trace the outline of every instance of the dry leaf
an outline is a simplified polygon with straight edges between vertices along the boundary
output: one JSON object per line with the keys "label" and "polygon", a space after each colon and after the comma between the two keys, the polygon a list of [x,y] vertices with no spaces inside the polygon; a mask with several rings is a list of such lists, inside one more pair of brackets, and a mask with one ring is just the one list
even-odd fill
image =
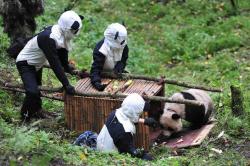
{"label": "dry leaf", "polygon": [[211,150],[219,154],[223,153],[222,152],[222,150],[214,148],[211,148]]}

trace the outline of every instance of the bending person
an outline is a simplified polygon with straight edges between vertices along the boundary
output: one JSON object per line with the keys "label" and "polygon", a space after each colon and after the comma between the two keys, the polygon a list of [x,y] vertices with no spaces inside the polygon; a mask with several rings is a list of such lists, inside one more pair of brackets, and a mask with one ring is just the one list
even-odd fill
{"label": "bending person", "polygon": [[25,90],[26,94],[21,110],[21,116],[24,121],[24,119],[28,120],[33,117],[41,118],[45,118],[45,115],[42,110],[42,102],[40,96],[40,91],[38,90],[38,86],[41,85],[42,79],[42,69],[44,65],[48,62],[50,66],[68,94],[75,94],[75,89],[69,82],[64,72],[73,73],[73,69],[69,66],[68,59],[68,52],[70,49],[70,43],[73,38],[78,35],[80,30],[82,26],[81,22],[83,17],[77,14],[73,11],[65,11],[60,17],[57,24],[46,28],[37,35],[32,38],[28,42],[19,54],[16,60],[16,65],[24,85]]}

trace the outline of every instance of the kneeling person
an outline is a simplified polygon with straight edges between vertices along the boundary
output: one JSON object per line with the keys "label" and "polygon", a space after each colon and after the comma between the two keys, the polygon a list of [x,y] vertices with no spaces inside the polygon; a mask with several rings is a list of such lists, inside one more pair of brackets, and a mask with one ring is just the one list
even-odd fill
{"label": "kneeling person", "polygon": [[135,157],[141,158],[145,160],[153,160],[153,157],[149,154],[136,148],[134,145],[133,137],[136,132],[135,123],[142,121],[146,125],[153,127],[157,127],[158,122],[151,118],[147,118],[143,120],[139,118],[143,111],[147,111],[149,109],[149,105],[139,94],[133,93],[126,97],[122,103],[121,107],[115,111],[110,114],[106,122],[97,138],[97,149],[101,151],[107,152],[114,151],[119,151],[119,153],[128,153]]}
{"label": "kneeling person", "polygon": [[118,23],[111,23],[107,28],[104,33],[104,39],[98,42],[93,52],[93,63],[91,69],[91,81],[92,85],[98,90],[103,91],[107,85],[101,84],[101,73],[102,71],[113,72],[117,75],[119,75],[124,72],[125,66],[126,68],[126,63],[128,58],[128,54],[129,50],[127,44],[127,32],[126,28],[122,25]]}

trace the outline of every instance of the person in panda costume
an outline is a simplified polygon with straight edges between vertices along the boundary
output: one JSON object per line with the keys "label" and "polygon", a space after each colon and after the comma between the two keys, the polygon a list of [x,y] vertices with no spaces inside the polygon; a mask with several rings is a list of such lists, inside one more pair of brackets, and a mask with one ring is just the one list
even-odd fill
{"label": "person in panda costume", "polygon": [[138,93],[134,93],[127,96],[122,103],[121,107],[112,112],[107,119],[97,138],[97,149],[104,152],[118,151],[120,153],[130,153],[133,157],[137,157],[146,160],[153,160],[153,157],[148,153],[135,147],[134,145],[133,138],[136,132],[135,123],[142,123],[151,127],[156,127],[159,125],[157,121],[152,118],[141,119],[140,116],[143,112],[149,110],[149,103],[144,101],[144,100]]}
{"label": "person in panda costume", "polygon": [[129,49],[127,45],[127,32],[126,28],[122,25],[118,23],[111,23],[107,28],[104,33],[104,38],[96,44],[96,45],[93,52],[93,62],[90,73],[91,81],[91,82],[95,89],[99,91],[103,91],[105,89],[106,85],[101,83],[101,72],[104,71],[108,72],[112,72],[118,76],[122,73],[123,73],[126,66],[126,61],[127,63]]}
{"label": "person in panda costume", "polygon": [[183,91],[179,93],[176,93],[171,96],[171,99],[175,100],[182,99],[195,100],[200,102],[204,104],[200,106],[188,105],[173,103],[165,103],[164,110],[164,111],[160,118],[160,123],[163,128],[164,128],[163,133],[164,136],[169,136],[173,133],[174,133],[178,132],[182,130],[182,123],[181,119],[183,119],[191,123],[192,128],[198,128],[205,124],[209,121],[214,110],[214,107],[212,99],[210,97],[205,91],[196,89],[188,89],[190,90]]}
{"label": "person in panda costume", "polygon": [[42,79],[42,69],[45,64],[48,63],[63,86],[67,94],[75,94],[75,89],[69,82],[64,72],[73,73],[73,70],[68,63],[68,52],[71,47],[71,40],[78,35],[82,26],[82,21],[83,17],[78,15],[73,11],[65,11],[60,17],[57,24],[46,28],[42,31],[29,40],[25,46],[18,55],[16,61],[16,65],[24,85],[25,93],[26,94],[21,110],[21,115],[22,119],[28,120],[32,117],[44,118],[46,114],[43,113],[42,108],[42,102],[40,96],[40,91],[38,90],[38,86],[41,85]]}

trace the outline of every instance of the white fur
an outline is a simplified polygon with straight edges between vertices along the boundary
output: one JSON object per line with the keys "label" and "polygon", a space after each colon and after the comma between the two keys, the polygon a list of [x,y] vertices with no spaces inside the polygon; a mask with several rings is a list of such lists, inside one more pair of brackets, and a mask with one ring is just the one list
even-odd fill
{"label": "white fur", "polygon": [[[182,129],[182,123],[181,119],[185,119],[185,106],[184,104],[170,103],[165,103],[164,110],[164,111],[161,117],[160,116],[160,121],[161,125],[165,128],[163,134],[166,136],[170,136],[172,133],[181,131]],[[213,105],[212,100],[206,92],[201,90],[195,89],[190,89],[183,92],[186,92],[193,95],[196,99],[196,100],[201,102],[204,104],[205,108],[205,112],[207,112],[208,109],[212,109],[213,111]],[[184,99],[183,95],[180,93],[176,93],[171,96],[171,99],[175,100]],[[174,119],[172,118],[173,114],[177,114],[182,118],[176,119]],[[173,131],[168,130],[168,126],[169,127],[173,129]]]}

